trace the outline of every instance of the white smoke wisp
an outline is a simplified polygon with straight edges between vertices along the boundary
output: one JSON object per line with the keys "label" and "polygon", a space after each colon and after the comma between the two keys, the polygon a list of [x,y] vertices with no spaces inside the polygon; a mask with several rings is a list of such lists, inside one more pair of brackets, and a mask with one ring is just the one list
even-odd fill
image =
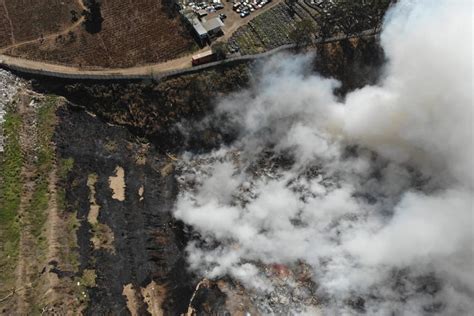
{"label": "white smoke wisp", "polygon": [[[218,246],[209,249],[192,243],[188,248],[190,266],[210,277],[230,275],[248,286],[264,290],[270,286],[255,262],[291,264],[302,260],[311,266],[319,295],[326,298],[323,308],[327,315],[353,313],[343,302],[353,296],[365,298],[365,312],[371,315],[418,315],[436,311],[444,315],[468,315],[474,308],[473,210],[474,180],[473,156],[472,5],[470,0],[421,1],[401,0],[387,15],[381,40],[388,60],[383,77],[377,85],[368,86],[348,94],[342,103],[332,93],[339,83],[307,72],[312,56],[279,56],[269,61],[263,68],[261,81],[253,89],[228,97],[220,103],[219,110],[230,115],[242,128],[240,139],[232,146],[206,156],[188,157],[189,161],[202,159],[207,165],[193,174],[194,189],[181,193],[176,206],[175,216],[193,227],[206,240],[218,240]],[[295,160],[289,167],[277,168],[266,165],[260,172],[252,169],[265,147],[272,147],[275,152],[291,153]],[[347,145],[356,145],[355,154],[347,154]]]}

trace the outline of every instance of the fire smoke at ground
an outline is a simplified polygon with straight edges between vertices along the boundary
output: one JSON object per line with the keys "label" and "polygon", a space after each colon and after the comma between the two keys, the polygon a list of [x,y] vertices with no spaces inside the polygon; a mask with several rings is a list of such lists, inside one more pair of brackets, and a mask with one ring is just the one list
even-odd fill
{"label": "fire smoke at ground", "polygon": [[[182,192],[176,205],[175,216],[193,227],[200,238],[187,247],[190,268],[214,279],[228,275],[264,297],[258,304],[263,314],[310,313],[309,306],[317,305],[324,315],[365,312],[370,315],[417,315],[431,313],[446,315],[466,315],[473,310],[474,280],[473,240],[472,99],[472,7],[470,1],[407,1],[400,1],[387,14],[381,40],[387,59],[383,76],[377,84],[351,92],[342,101],[333,94],[339,83],[309,72],[312,56],[277,56],[262,66],[261,77],[254,87],[221,100],[216,114],[231,118],[229,124],[241,132],[233,144],[206,155],[185,155],[179,167]],[[283,285],[277,283],[272,270],[291,275]],[[298,281],[302,265],[306,276],[303,287]],[[296,289],[305,293],[297,300]],[[307,297],[315,297],[317,302],[307,301]]]}

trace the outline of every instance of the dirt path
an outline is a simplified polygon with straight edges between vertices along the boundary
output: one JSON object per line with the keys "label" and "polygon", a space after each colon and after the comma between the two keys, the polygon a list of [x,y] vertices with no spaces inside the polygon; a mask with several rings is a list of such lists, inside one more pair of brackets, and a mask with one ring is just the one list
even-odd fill
{"label": "dirt path", "polygon": [[[0,49],[0,64],[10,65],[35,70],[42,70],[72,75],[76,74],[83,75],[102,75],[106,76],[121,75],[149,75],[153,73],[159,73],[179,70],[191,67],[192,56],[196,54],[201,53],[210,49],[209,47],[205,47],[188,55],[161,63],[127,68],[114,69],[106,68],[99,68],[89,70],[74,66],[67,66],[26,59],[3,55],[6,49]],[[275,0],[263,8],[254,12],[246,18],[242,18],[236,13],[232,9],[231,3],[226,3],[225,9],[217,12],[209,16],[211,17],[220,13],[225,13],[228,17],[224,29],[224,35],[217,41],[225,41],[240,27],[246,24],[259,15],[269,10],[284,0]],[[44,39],[60,35],[58,34],[53,34]],[[8,47],[10,48],[24,44],[23,43]],[[69,29],[61,33],[67,33]],[[37,39],[29,42],[38,41]]]}
{"label": "dirt path", "polygon": [[59,32],[50,34],[49,35],[34,39],[20,42],[13,42],[14,44],[1,48],[0,49],[0,53],[4,53],[10,49],[18,47],[23,45],[45,40],[53,38],[61,35],[65,35],[71,31],[75,30],[77,28],[82,24],[84,20],[84,16],[81,16],[75,23]]}
{"label": "dirt path", "polygon": [[[56,185],[58,181],[56,164],[54,164],[49,176],[49,182],[48,186],[49,196],[47,226],[46,224],[47,229],[46,234],[48,243],[47,254],[47,258],[46,262],[56,261],[60,261],[59,255],[61,247],[60,234],[61,228],[64,224],[59,215]],[[49,283],[48,287],[51,289],[57,288],[59,284],[59,280],[56,274],[48,271],[47,276]],[[57,301],[57,295],[56,291],[52,290],[47,292],[47,293],[52,301]]]}
{"label": "dirt path", "polygon": [[[71,31],[72,31],[79,27],[84,21],[84,16],[82,16],[74,23],[68,27],[58,32],[53,33],[37,38],[29,40],[18,42],[17,43],[14,37],[13,25],[8,15],[8,11],[5,2],[5,0],[1,0],[5,9],[10,25],[11,29],[12,44],[8,46],[0,48],[0,54],[4,53],[10,49],[18,47],[23,45],[32,43],[49,39],[62,35],[65,35]],[[87,9],[84,4],[82,0],[77,0],[79,5],[83,10]]]}

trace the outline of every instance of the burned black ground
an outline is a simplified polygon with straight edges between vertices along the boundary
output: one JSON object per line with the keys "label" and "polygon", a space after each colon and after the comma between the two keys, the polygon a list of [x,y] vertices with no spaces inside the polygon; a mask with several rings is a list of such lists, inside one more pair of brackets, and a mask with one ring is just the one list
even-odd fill
{"label": "burned black ground", "polygon": [[[198,280],[188,272],[184,249],[188,241],[183,224],[173,219],[172,212],[178,191],[174,172],[172,155],[185,151],[205,152],[235,137],[234,131],[225,131],[217,120],[204,127],[197,123],[212,111],[220,97],[249,86],[254,79],[255,66],[238,65],[156,82],[75,82],[52,79],[34,78],[34,86],[40,93],[52,93],[65,97],[70,103],[57,111],[59,122],[55,136],[58,157],[62,159],[74,159],[74,165],[64,184],[67,212],[76,212],[80,225],[77,233],[80,275],[86,270],[94,270],[97,276],[95,286],[88,286],[88,305],[85,315],[107,314],[128,315],[127,301],[123,293],[124,286],[131,284],[136,289],[144,288],[153,281],[165,287],[166,293],[162,308],[165,315],[178,315],[187,311]],[[322,47],[313,66],[324,74],[342,80],[341,96],[347,91],[377,79],[383,56],[375,41],[348,42],[344,44]],[[87,182],[91,174],[97,175],[95,199],[100,207],[98,222],[110,228],[113,234],[113,251],[105,248],[97,249],[92,242],[94,229],[87,219],[90,208],[90,192]],[[191,305],[198,313],[210,305],[214,311],[222,311],[226,296],[217,288],[199,291]],[[126,188],[124,201],[113,200],[109,180],[117,166],[124,168]],[[140,292],[136,291],[139,314],[147,314],[147,307]],[[143,197],[138,193],[143,186]]]}
{"label": "burned black ground", "polygon": [[[146,287],[153,279],[159,284],[166,284],[168,295],[163,307],[167,315],[176,315],[185,311],[193,290],[193,279],[186,271],[183,249],[186,239],[179,224],[172,217],[170,212],[177,192],[175,180],[172,174],[163,176],[160,171],[169,159],[150,148],[144,165],[137,164],[136,155],[142,145],[137,139],[124,128],[110,125],[80,109],[65,107],[57,111],[60,120],[55,139],[59,156],[63,159],[74,158],[74,167],[67,177],[66,189],[67,211],[77,213],[80,224],[77,234],[80,257],[80,273],[86,269],[96,270],[96,286],[88,289],[90,302],[85,314],[128,314],[125,298],[122,294],[124,286],[131,283],[137,288]],[[97,174],[96,197],[100,210],[98,221],[110,227],[113,233],[115,252],[104,249],[95,249],[91,241],[92,235],[92,228],[87,218],[90,207],[87,180],[90,174]],[[113,199],[107,178],[114,174],[115,166],[121,166],[125,169],[126,194],[123,202]],[[138,193],[141,186],[145,187],[142,201]],[[141,306],[140,311],[145,312],[145,306]],[[112,151],[109,144],[114,144]]]}

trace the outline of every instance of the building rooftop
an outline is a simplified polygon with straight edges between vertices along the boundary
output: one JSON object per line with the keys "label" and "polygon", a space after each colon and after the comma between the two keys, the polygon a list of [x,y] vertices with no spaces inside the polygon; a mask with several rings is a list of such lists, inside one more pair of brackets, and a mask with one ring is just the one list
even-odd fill
{"label": "building rooftop", "polygon": [[213,18],[203,22],[202,24],[205,30],[209,31],[214,30],[217,28],[223,27],[224,25],[224,24],[220,18],[216,17],[214,18]]}
{"label": "building rooftop", "polygon": [[193,18],[191,22],[192,22],[193,27],[198,35],[201,36],[206,36],[207,34],[207,30],[203,26],[199,20],[198,18]]}
{"label": "building rooftop", "polygon": [[208,51],[203,52],[192,56],[193,61],[195,59],[199,59],[210,55],[214,55],[213,54],[212,50],[208,50]]}

